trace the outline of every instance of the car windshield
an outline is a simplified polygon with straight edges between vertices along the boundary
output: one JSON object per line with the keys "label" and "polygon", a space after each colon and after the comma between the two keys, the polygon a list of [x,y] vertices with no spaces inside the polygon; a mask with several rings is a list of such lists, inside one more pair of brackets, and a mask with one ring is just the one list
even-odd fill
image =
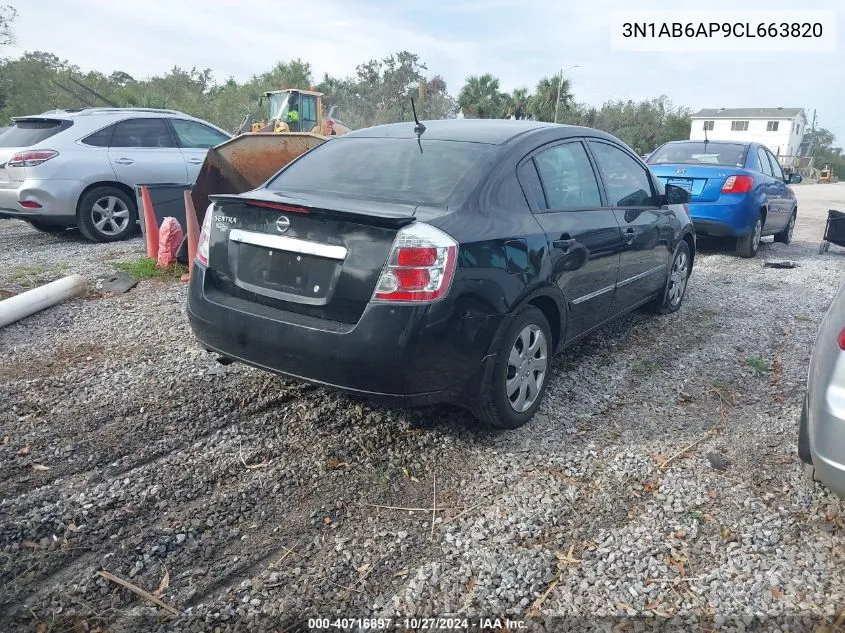
{"label": "car windshield", "polygon": [[28,147],[36,144],[71,126],[71,121],[55,120],[20,120],[0,134],[0,147]]}
{"label": "car windshield", "polygon": [[653,165],[666,164],[705,164],[736,167],[744,167],[747,146],[742,144],[715,142],[668,143],[659,149],[649,158],[648,163]]}
{"label": "car windshield", "polygon": [[447,200],[463,178],[491,154],[493,147],[485,144],[437,140],[425,141],[424,136],[418,145],[417,139],[389,138],[344,138],[329,141],[290,165],[268,184],[268,189],[275,191],[291,191],[349,196],[409,204],[440,204]]}

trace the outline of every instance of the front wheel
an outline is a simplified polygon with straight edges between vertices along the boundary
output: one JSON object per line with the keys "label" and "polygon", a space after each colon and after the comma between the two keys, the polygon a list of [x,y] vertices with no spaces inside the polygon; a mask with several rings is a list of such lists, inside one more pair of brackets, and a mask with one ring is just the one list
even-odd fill
{"label": "front wheel", "polygon": [[474,415],[495,429],[514,429],[523,425],[531,419],[539,407],[548,383],[552,350],[552,340],[549,324],[543,312],[536,307],[528,305],[520,309],[505,333],[497,351],[497,358],[488,401],[474,410]]}
{"label": "front wheel", "polygon": [[666,287],[662,298],[651,305],[652,310],[659,314],[669,314],[678,310],[681,306],[685,293],[689,276],[691,272],[691,255],[689,246],[686,241],[682,240],[676,250],[666,283]]}
{"label": "front wheel", "polygon": [[737,252],[740,257],[747,258],[752,258],[758,253],[762,232],[762,216],[758,214],[756,221],[749,234],[737,240]]}

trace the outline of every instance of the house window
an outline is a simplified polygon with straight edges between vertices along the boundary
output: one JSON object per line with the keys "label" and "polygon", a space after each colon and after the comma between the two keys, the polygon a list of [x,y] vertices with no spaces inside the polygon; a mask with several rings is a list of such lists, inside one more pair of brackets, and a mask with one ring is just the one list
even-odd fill
{"label": "house window", "polygon": [[747,131],[749,122],[747,121],[731,121],[731,131]]}
{"label": "house window", "polygon": [[779,125],[779,121],[768,121],[767,124],[767,131],[771,132],[778,131]]}
{"label": "house window", "polygon": [[705,120],[703,123],[703,130],[708,131],[712,131],[714,128],[714,121],[710,120]]}

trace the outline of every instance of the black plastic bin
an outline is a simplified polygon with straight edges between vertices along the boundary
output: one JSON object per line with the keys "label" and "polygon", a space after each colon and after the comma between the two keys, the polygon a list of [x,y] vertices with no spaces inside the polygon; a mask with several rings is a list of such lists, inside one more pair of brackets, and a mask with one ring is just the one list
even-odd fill
{"label": "black plastic bin", "polygon": [[184,192],[192,188],[193,184],[183,184],[168,183],[164,184],[136,185],[135,190],[139,218],[142,234],[145,234],[143,203],[141,195],[141,187],[147,187],[159,227],[166,217],[173,217],[177,219],[183,231],[186,231],[186,217],[184,197]]}

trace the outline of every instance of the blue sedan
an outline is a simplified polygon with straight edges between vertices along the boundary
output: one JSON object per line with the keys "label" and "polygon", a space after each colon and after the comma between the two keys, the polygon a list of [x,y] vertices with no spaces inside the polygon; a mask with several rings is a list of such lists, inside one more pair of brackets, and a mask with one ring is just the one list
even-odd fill
{"label": "blue sedan", "polygon": [[698,236],[727,237],[736,238],[738,255],[748,258],[756,256],[762,236],[774,235],[775,241],[787,244],[791,241],[797,214],[797,203],[793,190],[787,185],[801,182],[800,174],[785,176],[777,160],[765,146],[755,143],[716,141],[672,141],[661,146],[649,156],[648,163],[652,171],[662,183],[680,186],[688,190],[691,195],[689,210]]}

